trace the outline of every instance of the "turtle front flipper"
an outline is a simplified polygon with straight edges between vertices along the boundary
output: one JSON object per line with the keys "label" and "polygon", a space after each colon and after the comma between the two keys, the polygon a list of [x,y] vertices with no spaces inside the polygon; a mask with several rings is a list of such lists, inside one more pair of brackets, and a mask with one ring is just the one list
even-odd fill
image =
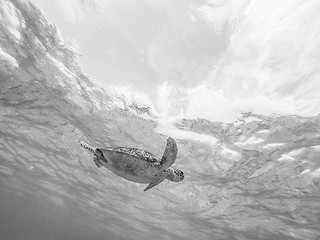
{"label": "turtle front flipper", "polygon": [[162,158],[160,162],[161,168],[161,170],[164,170],[171,166],[174,162],[176,158],[178,151],[176,143],[174,139],[170,137],[167,139],[167,143],[165,151]]}
{"label": "turtle front flipper", "polygon": [[146,191],[152,188],[162,182],[166,177],[166,175],[161,176],[157,181],[156,181],[149,184],[143,191]]}

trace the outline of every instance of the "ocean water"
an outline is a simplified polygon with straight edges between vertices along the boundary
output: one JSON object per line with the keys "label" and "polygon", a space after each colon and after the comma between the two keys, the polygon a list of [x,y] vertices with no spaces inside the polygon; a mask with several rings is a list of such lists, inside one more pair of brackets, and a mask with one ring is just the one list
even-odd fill
{"label": "ocean water", "polygon": [[[229,29],[233,39],[223,53],[211,52],[219,60],[208,59],[198,69],[199,59],[192,63],[183,56],[184,62],[175,66],[178,75],[189,67],[190,71],[182,78],[186,81],[181,83],[163,62],[175,63],[178,57],[174,53],[166,58],[169,49],[153,43],[147,59],[157,74],[159,82],[147,85],[150,91],[143,89],[147,82],[137,82],[136,89],[124,83],[118,87],[115,83],[101,82],[97,73],[95,81],[84,74],[76,53],[68,47],[57,27],[47,21],[38,8],[29,2],[16,0],[0,0],[0,239],[161,239],[219,239],[223,240],[320,239],[320,158],[319,71],[318,29],[311,23],[317,19],[318,2],[286,1],[278,8],[274,5],[271,19],[256,11],[268,7],[257,1],[235,1],[223,8],[224,1],[198,3],[182,9],[196,9],[206,27],[192,36],[208,31],[216,37],[224,32],[224,20],[236,25]],[[166,181],[144,193],[146,185],[130,182],[103,168],[96,168],[91,153],[79,146],[78,141],[84,140],[95,146],[125,146],[145,149],[161,157],[169,136],[176,138],[179,151],[174,165],[185,173],[184,181],[177,183]],[[283,21],[293,23],[284,35],[296,36],[291,45],[298,55],[292,56],[291,51],[280,44],[289,40],[282,37],[273,41],[275,25],[279,26],[277,34],[281,34]],[[259,47],[252,45],[259,37],[253,33],[258,31],[250,17],[256,19],[266,18],[263,31],[266,40]],[[119,32],[127,32],[127,39],[134,41],[134,34],[124,27],[120,17],[108,19]],[[173,22],[184,17],[183,13],[178,19],[174,14],[184,3],[163,6],[157,2],[164,12],[168,6]],[[302,18],[307,25],[303,29],[307,34],[302,37],[295,32]],[[198,25],[190,29],[185,28],[182,35],[196,29]],[[198,82],[191,82],[194,76],[202,77]],[[247,12],[256,14],[248,14],[246,22],[241,20]],[[168,32],[158,35],[160,39],[167,37]],[[149,43],[145,36],[139,43]],[[197,39],[193,42],[183,45],[189,48]],[[218,61],[220,70],[215,70]],[[157,97],[148,96],[155,92]],[[189,21],[196,21],[188,15]],[[87,66],[87,72],[94,71]],[[236,76],[239,82],[231,80]]]}

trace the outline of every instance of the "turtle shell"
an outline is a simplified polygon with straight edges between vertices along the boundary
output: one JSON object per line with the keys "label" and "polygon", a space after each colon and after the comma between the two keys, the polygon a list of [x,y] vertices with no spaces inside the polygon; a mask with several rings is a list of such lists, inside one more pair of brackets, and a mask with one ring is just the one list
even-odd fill
{"label": "turtle shell", "polygon": [[141,149],[133,148],[122,147],[119,147],[115,148],[110,148],[106,149],[108,150],[121,153],[127,154],[131,156],[137,157],[138,158],[143,159],[149,162],[156,162],[160,163],[161,159],[160,159],[153,154],[147,151]]}

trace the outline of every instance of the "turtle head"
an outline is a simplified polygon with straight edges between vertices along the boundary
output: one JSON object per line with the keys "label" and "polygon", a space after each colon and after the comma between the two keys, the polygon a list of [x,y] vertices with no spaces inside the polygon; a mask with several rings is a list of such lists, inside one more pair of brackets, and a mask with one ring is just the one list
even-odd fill
{"label": "turtle head", "polygon": [[171,181],[175,182],[179,182],[183,180],[184,178],[184,174],[181,170],[177,169],[169,168],[167,170],[167,176],[166,178]]}

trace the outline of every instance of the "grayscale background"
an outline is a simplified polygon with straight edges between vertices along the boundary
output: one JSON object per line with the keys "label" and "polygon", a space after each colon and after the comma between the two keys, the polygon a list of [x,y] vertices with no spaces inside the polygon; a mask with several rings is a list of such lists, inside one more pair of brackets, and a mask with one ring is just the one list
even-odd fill
{"label": "grayscale background", "polygon": [[[81,0],[0,0],[0,238],[5,240],[80,239],[200,239],[238,240],[301,239],[320,239],[320,17],[320,2],[316,0],[259,1],[255,0]],[[121,178],[104,168],[97,168],[92,160],[92,155],[78,145],[77,140],[84,140],[95,146],[125,146],[145,149],[161,157],[169,135],[177,141],[179,151],[174,167],[184,170],[185,180],[179,183],[166,181],[144,193],[145,185],[131,182]]]}

